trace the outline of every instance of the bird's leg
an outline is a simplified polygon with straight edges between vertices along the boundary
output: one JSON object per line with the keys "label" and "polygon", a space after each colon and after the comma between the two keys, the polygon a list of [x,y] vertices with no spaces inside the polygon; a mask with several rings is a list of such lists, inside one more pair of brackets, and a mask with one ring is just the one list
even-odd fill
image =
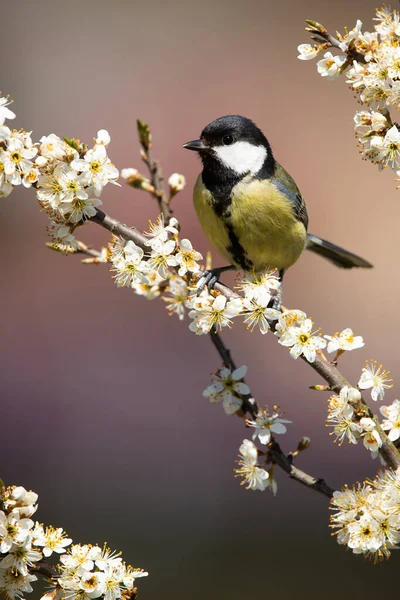
{"label": "bird's leg", "polygon": [[221,274],[222,273],[229,270],[235,269],[234,265],[224,266],[225,267],[214,268],[210,270],[205,270],[200,276],[198,280],[196,285],[197,291],[197,296],[201,293],[206,285],[211,290],[217,281],[218,281]]}
{"label": "bird's leg", "polygon": [[280,269],[279,272],[278,279],[279,277],[280,284],[279,288],[276,294],[270,302],[270,306],[269,307],[274,309],[280,311],[283,301],[283,297],[282,286],[283,278],[285,273],[285,269]]}

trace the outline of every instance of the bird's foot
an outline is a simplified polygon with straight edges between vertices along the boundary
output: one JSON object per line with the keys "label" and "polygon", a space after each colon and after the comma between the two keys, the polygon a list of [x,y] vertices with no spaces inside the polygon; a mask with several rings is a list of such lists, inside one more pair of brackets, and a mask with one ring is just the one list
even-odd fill
{"label": "bird's foot", "polygon": [[270,301],[268,305],[268,307],[278,311],[280,311],[282,306],[283,300],[283,296],[281,286],[277,291],[276,293]]}
{"label": "bird's foot", "polygon": [[219,268],[215,268],[208,270],[203,271],[197,281],[196,285],[197,291],[197,295],[201,295],[200,294],[207,285],[209,290],[213,288],[215,284],[219,281],[219,278],[222,272],[228,269],[225,267],[221,267]]}

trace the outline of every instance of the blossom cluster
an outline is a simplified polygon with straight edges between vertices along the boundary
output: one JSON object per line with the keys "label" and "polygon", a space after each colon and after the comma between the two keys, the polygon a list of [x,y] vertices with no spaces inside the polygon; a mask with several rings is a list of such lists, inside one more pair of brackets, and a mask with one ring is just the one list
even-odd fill
{"label": "blossom cluster", "polygon": [[335,531],[338,543],[351,549],[353,553],[362,555],[376,562],[390,556],[390,550],[396,548],[400,540],[400,468],[395,471],[387,470],[375,480],[358,485],[353,488],[335,492],[331,501],[331,508],[334,512],[331,517],[331,526]]}
{"label": "blossom cluster", "polygon": [[[339,395],[332,395],[328,401],[328,412],[327,425],[333,427],[332,433],[340,445],[346,438],[351,444],[356,444],[361,437],[365,447],[373,453],[373,457],[377,457],[377,452],[382,445],[382,440],[374,421],[360,404],[361,396],[360,389],[371,389],[371,396],[373,400],[383,399],[386,389],[393,387],[389,383],[388,372],[382,369],[381,365],[377,366],[375,361],[367,362],[362,371],[357,388],[344,386],[341,390]],[[387,417],[381,428],[389,431],[393,439],[397,439],[397,422],[399,422],[400,414],[397,404],[397,400],[390,406],[381,407],[381,413]]]}
{"label": "blossom cluster", "polygon": [[127,241],[118,237],[114,237],[109,247],[109,259],[112,264],[112,270],[115,274],[114,279],[117,286],[131,288],[138,294],[152,299],[157,297],[166,289],[169,293],[166,299],[168,303],[168,310],[177,314],[181,320],[184,315],[188,293],[187,289],[188,279],[200,272],[200,266],[197,261],[202,259],[202,255],[193,248],[191,242],[187,239],[178,240],[179,224],[175,218],[170,219],[166,226],[162,215],[160,215],[155,223],[150,222],[150,231],[144,234],[148,239],[147,243],[148,251],[146,252],[131,240]]}
{"label": "blossom cluster", "polygon": [[73,600],[81,600],[81,598],[102,598],[106,600],[115,600],[121,598],[129,599],[136,595],[136,580],[149,575],[146,571],[128,566],[123,561],[119,553],[112,552],[105,544],[103,547],[77,544],[71,546],[68,553],[61,555],[59,563],[57,567],[58,575],[54,585],[55,600],[66,598]]}
{"label": "blossom cluster", "polygon": [[247,272],[242,280],[238,281],[237,289],[242,293],[229,299],[222,295],[217,295],[206,288],[199,294],[191,295],[186,304],[190,308],[189,317],[193,320],[188,327],[199,336],[208,333],[213,327],[217,330],[231,326],[233,318],[242,315],[249,331],[253,331],[256,326],[262,334],[266,334],[270,329],[272,321],[276,321],[281,313],[270,306],[275,295],[279,293],[280,283],[273,270],[267,270],[261,273]]}
{"label": "blossom cluster", "polygon": [[[392,123],[389,112],[390,108],[398,109],[400,105],[400,16],[398,11],[390,9],[384,6],[376,11],[374,32],[362,31],[362,22],[358,20],[354,28],[342,35],[338,34],[338,40],[331,37],[323,26],[314,22],[306,22],[312,26],[308,28],[319,41],[313,46],[304,43],[298,47],[300,59],[307,60],[325,54],[317,63],[318,72],[327,79],[332,80],[344,73],[347,81],[358,96],[360,103],[366,106],[366,110],[357,111],[354,118],[356,132],[363,157],[382,167],[390,167],[400,176],[400,133],[397,123]],[[326,49],[336,47],[341,54],[336,56]]]}
{"label": "blossom cluster", "polygon": [[23,599],[25,594],[34,591],[31,584],[37,580],[37,575],[33,573],[40,568],[40,563],[54,554],[59,554],[59,564],[54,567],[53,590],[52,599],[59,600],[66,597],[70,600],[80,600],[84,598],[103,598],[109,600],[132,597],[136,579],[148,575],[145,571],[127,566],[118,555],[113,553],[106,547],[71,545],[72,541],[61,528],[45,527],[40,522],[34,522],[31,518],[37,509],[38,494],[19,486],[1,488],[0,506],[0,595],[8,600]]}
{"label": "blossom cluster", "polygon": [[4,124],[5,119],[14,118],[15,114],[7,108],[7,99],[0,97],[0,197],[7,197],[15,186],[35,187],[37,198],[41,207],[46,211],[50,219],[49,231],[55,247],[63,251],[74,251],[80,247],[73,234],[74,229],[96,214],[96,207],[101,205],[100,196],[105,185],[109,183],[117,184],[119,173],[107,156],[107,147],[111,141],[107,130],[99,130],[92,149],[76,140],[62,139],[53,133],[42,137],[38,143],[32,143],[31,133],[21,130],[12,130]]}

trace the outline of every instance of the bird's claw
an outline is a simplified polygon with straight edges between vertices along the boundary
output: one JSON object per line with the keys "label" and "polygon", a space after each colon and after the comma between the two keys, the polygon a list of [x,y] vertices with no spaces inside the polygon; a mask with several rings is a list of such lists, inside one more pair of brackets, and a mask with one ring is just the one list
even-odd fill
{"label": "bird's claw", "polygon": [[218,281],[221,273],[221,268],[215,268],[210,270],[205,270],[200,276],[197,281],[196,285],[197,291],[197,295],[200,295],[206,285],[210,291]]}
{"label": "bird's claw", "polygon": [[278,289],[276,293],[270,301],[268,305],[268,307],[278,311],[280,311],[282,306],[283,300],[283,296],[281,288]]}

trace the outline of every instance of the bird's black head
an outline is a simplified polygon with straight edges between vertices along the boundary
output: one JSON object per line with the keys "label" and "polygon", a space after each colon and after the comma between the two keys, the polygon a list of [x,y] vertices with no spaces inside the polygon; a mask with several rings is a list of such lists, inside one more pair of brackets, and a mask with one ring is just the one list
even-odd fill
{"label": "bird's black head", "polygon": [[209,124],[203,129],[200,139],[187,143],[183,147],[198,152],[206,169],[211,169],[215,172],[219,171],[225,176],[230,173],[237,178],[249,174],[255,175],[261,171],[273,172],[275,163],[268,140],[254,122],[247,118],[236,115],[229,115],[217,119]]}

